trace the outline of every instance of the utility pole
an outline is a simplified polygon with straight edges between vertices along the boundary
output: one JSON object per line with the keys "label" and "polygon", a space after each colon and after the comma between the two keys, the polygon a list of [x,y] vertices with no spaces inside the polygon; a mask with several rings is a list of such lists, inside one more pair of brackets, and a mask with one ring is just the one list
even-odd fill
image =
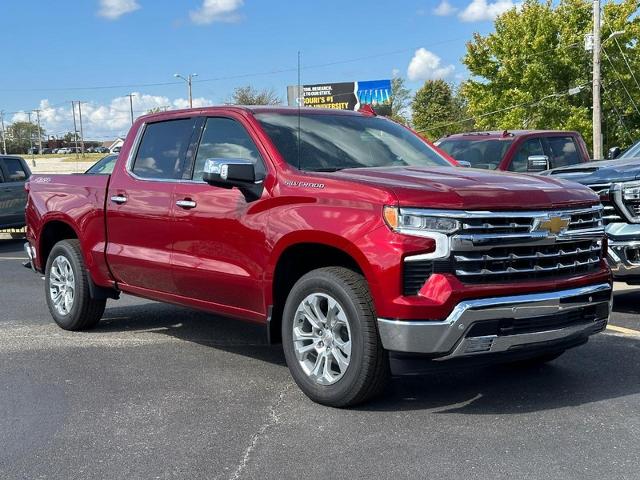
{"label": "utility pole", "polygon": [[[29,153],[33,156],[33,141],[31,129],[32,122],[31,117],[32,113],[28,111],[27,116],[28,114],[28,120],[29,126],[28,130],[30,145]],[[33,162],[33,157],[32,160]]]}
{"label": "utility pole", "polygon": [[4,122],[4,111],[0,111],[0,123],[2,136],[3,154],[5,155],[7,154],[6,145],[6,138]]}
{"label": "utility pole", "polygon": [[81,152],[83,159],[84,157],[85,150],[84,147],[83,124],[82,118],[81,103],[83,102],[78,101],[79,116],[80,130],[81,148]]}
{"label": "utility pole", "polygon": [[597,160],[603,158],[602,120],[601,105],[601,27],[600,23],[601,19],[601,15],[600,0],[593,0],[593,76],[592,85],[593,105],[592,112],[593,134],[593,158]]}
{"label": "utility pole", "polygon": [[74,130],[74,137],[76,153],[76,159],[78,159],[78,142],[76,121],[75,108],[75,101],[72,101],[73,120]]}
{"label": "utility pole", "polygon": [[33,111],[35,112],[37,116],[38,134],[39,154],[42,154],[42,135],[41,131],[40,114],[41,109],[37,109]]}
{"label": "utility pole", "polygon": [[133,109],[133,105],[132,100],[135,95],[133,94],[128,94],[130,95],[125,95],[129,97],[130,103],[130,107],[131,123],[133,126],[134,120]]}

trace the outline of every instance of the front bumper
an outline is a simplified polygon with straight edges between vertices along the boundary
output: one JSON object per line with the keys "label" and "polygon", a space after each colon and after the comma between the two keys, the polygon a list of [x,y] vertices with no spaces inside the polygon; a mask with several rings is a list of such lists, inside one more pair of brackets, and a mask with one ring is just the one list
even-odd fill
{"label": "front bumper", "polygon": [[630,282],[631,283],[640,282],[640,224],[617,223],[613,223],[606,226],[606,231],[608,238],[608,262],[612,271],[615,280]]}
{"label": "front bumper", "polygon": [[602,330],[606,327],[611,307],[611,285],[607,283],[560,291],[472,300],[460,302],[445,321],[404,321],[379,318],[378,325],[383,347],[389,351],[425,354],[440,359],[446,359],[514,351],[560,341],[587,337]]}

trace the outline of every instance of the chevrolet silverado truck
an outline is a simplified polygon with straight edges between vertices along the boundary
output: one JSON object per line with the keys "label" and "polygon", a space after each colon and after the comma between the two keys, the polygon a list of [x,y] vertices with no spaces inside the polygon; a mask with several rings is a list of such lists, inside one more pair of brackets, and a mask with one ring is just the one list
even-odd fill
{"label": "chevrolet silverado truck", "polygon": [[469,166],[483,169],[535,173],[553,168],[590,162],[590,158],[588,150],[583,138],[578,132],[570,131],[544,130],[506,130],[463,133],[455,134],[439,139],[435,144],[456,160]]}
{"label": "chevrolet silverado truck", "polygon": [[630,284],[640,284],[640,158],[621,158],[612,160],[596,161],[577,166],[555,169],[542,173],[556,178],[562,178],[581,183],[593,189],[599,196],[604,207],[603,220],[608,240],[608,260],[615,280],[626,282]]}
{"label": "chevrolet silverado truck", "polygon": [[390,358],[413,356],[435,363],[456,359],[545,362],[605,328],[610,310],[611,288],[599,197],[587,187],[554,179],[456,168],[438,150],[409,129],[374,114],[318,109],[226,106],[159,113],[141,117],[134,123],[110,175],[35,175],[28,184],[26,253],[34,270],[45,274],[45,298],[54,321],[63,329],[77,330],[95,327],[104,312],[106,299],[123,293],[200,309],[264,325],[270,342],[282,343],[286,362],[297,385],[314,401],[339,408],[362,402],[381,392],[391,373]]}

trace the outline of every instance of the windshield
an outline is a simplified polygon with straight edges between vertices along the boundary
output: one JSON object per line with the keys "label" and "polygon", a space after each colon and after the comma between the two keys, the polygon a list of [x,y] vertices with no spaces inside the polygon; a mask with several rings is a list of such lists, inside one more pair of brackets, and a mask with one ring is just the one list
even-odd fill
{"label": "windshield", "polygon": [[444,139],[437,146],[457,160],[469,162],[473,168],[478,168],[494,170],[498,168],[506,152],[512,143],[511,139]]}
{"label": "windshield", "polygon": [[640,157],[640,140],[626,150],[619,158],[629,158]]}
{"label": "windshield", "polygon": [[[349,168],[401,166],[420,166],[427,167],[452,165],[420,138],[405,128],[384,118],[337,114],[317,114],[301,113],[300,118],[295,114],[259,113],[255,115],[286,162],[303,170],[316,171],[332,171]],[[298,121],[300,125],[300,163],[298,157]]]}

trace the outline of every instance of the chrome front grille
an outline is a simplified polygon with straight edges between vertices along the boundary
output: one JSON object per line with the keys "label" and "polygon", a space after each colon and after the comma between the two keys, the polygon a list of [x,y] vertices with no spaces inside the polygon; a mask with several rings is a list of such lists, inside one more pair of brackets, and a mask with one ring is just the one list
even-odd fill
{"label": "chrome front grille", "polygon": [[529,212],[479,212],[469,211],[461,212],[449,211],[440,215],[459,219],[460,229],[449,237],[449,256],[430,259],[428,255],[416,255],[405,258],[403,276],[403,295],[416,295],[432,274],[452,274],[465,284],[494,284],[559,278],[590,273],[599,269],[602,256],[602,240],[604,236],[603,207],[599,205],[587,208]]}
{"label": "chrome front grille", "polygon": [[508,247],[501,247],[479,252],[453,253],[453,271],[463,282],[476,283],[480,282],[495,283],[503,283],[509,281],[534,280],[553,277],[586,273],[598,268],[602,252],[601,242],[596,240],[584,240],[580,241],[564,242],[551,245]]}
{"label": "chrome front grille", "polygon": [[603,224],[607,225],[611,223],[624,222],[610,195],[611,184],[598,184],[588,186],[597,193],[604,208],[602,216]]}

